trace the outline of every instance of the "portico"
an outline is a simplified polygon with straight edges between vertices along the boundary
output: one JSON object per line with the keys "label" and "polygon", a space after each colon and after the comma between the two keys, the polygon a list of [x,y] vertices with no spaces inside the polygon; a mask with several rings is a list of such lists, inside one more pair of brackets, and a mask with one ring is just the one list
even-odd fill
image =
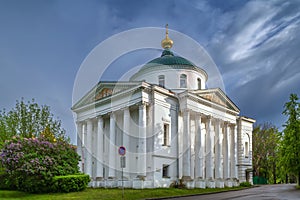
{"label": "portico", "polygon": [[[162,43],[164,49],[162,56],[151,61],[144,66],[127,81],[121,82],[100,82],[71,108],[76,113],[77,135],[77,150],[82,159],[79,165],[81,171],[90,175],[92,180],[89,186],[96,187],[120,187],[123,181],[125,187],[140,188],[170,187],[182,183],[188,188],[222,188],[226,186],[230,187],[238,185],[240,181],[246,181],[246,177],[251,177],[252,136],[252,126],[255,121],[249,118],[239,116],[240,110],[227,96],[220,88],[206,88],[205,83],[208,77],[205,71],[184,58],[174,55],[170,49],[173,44],[167,34]],[[126,159],[122,177],[120,162],[120,156],[117,149],[123,145],[126,149]],[[249,174],[245,174],[247,170]]]}

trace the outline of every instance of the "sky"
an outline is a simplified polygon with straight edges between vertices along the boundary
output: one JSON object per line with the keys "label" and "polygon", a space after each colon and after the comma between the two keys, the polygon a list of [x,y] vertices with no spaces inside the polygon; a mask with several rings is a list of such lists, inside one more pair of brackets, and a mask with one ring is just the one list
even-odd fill
{"label": "sky", "polygon": [[[35,99],[40,105],[49,105],[54,116],[60,119],[72,142],[76,142],[76,130],[71,109],[72,105],[72,94],[76,75],[81,65],[90,52],[99,44],[115,34],[131,29],[145,27],[158,27],[163,28],[167,22],[170,29],[180,32],[190,37],[200,44],[208,53],[214,61],[222,76],[226,93],[230,98],[240,109],[242,115],[257,119],[257,124],[272,123],[281,130],[286,118],[282,115],[283,107],[288,100],[291,93],[296,93],[300,98],[300,1],[273,0],[263,1],[232,0],[228,1],[218,0],[195,0],[187,1],[173,0],[161,1],[133,0],[129,1],[119,0],[109,0],[105,1],[95,0],[0,0],[0,109],[10,110],[23,96],[25,100]],[[132,66],[141,65],[159,56],[160,52],[150,51],[143,51],[121,56],[99,79],[104,80],[117,80]],[[117,45],[110,48],[118,48]]]}

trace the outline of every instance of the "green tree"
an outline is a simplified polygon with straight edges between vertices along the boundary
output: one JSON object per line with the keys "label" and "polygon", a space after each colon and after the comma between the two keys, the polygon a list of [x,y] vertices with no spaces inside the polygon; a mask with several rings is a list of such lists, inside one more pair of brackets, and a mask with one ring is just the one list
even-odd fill
{"label": "green tree", "polygon": [[52,133],[54,137],[60,140],[66,141],[70,140],[66,136],[65,130],[61,126],[61,120],[55,119],[53,115],[50,111],[50,107],[45,105],[40,106],[36,103],[34,99],[31,101],[26,102],[22,98],[21,101],[17,101],[14,108],[8,112],[4,110],[0,112],[0,149],[4,142],[12,138],[12,136],[16,136],[18,135],[27,138],[38,137],[42,133],[46,131]]}
{"label": "green tree", "polygon": [[266,124],[256,126],[253,131],[253,167],[255,172],[255,176],[261,176],[267,179],[269,183],[277,183],[277,160],[278,156],[279,138],[279,133],[277,128],[273,125],[269,123],[264,123]]}
{"label": "green tree", "polygon": [[0,152],[0,164],[5,168],[5,172],[7,179],[0,181],[5,181],[9,187],[24,191],[38,193],[51,192],[52,180],[53,176],[61,176],[77,174],[79,173],[78,162],[80,158],[76,151],[76,147],[64,141],[51,142],[46,138],[42,136],[37,138],[24,138],[17,136],[5,142],[1,151]]}
{"label": "green tree", "polygon": [[300,185],[300,104],[298,101],[299,99],[296,94],[291,94],[289,100],[289,102],[285,103],[284,108],[283,114],[288,117],[288,118],[284,126],[283,134],[282,136],[280,152],[281,152],[281,165],[283,166],[287,173],[298,177],[298,185]]}

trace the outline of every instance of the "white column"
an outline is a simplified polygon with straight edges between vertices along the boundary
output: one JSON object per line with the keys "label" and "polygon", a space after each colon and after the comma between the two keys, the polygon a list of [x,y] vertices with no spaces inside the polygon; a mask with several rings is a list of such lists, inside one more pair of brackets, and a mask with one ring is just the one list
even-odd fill
{"label": "white column", "polygon": [[213,177],[212,154],[212,147],[213,145],[211,143],[211,125],[212,127],[211,122],[212,118],[211,116],[207,116],[206,129],[206,179],[212,179]]}
{"label": "white column", "polygon": [[76,123],[77,127],[77,152],[81,159],[81,161],[79,161],[79,168],[82,173],[83,171],[83,167],[82,163],[83,164],[82,160],[84,159],[83,154],[83,150],[82,146],[83,142],[82,139],[83,141],[82,130],[82,123],[80,122],[78,122]]}
{"label": "white column", "polygon": [[85,173],[90,175],[91,178],[93,178],[92,175],[92,132],[93,124],[91,119],[89,119],[88,121],[87,119],[87,123],[86,142],[87,140],[86,147],[86,157],[85,162],[86,160],[84,167],[85,165]]}
{"label": "white column", "polygon": [[215,175],[216,177],[214,178],[218,179],[221,178],[221,153],[220,136],[220,121],[221,120],[217,119],[215,121]]}
{"label": "white column", "polygon": [[228,179],[229,177],[229,163],[228,146],[228,137],[229,131],[228,122],[224,122],[224,146],[223,151],[224,149],[223,155],[224,153],[223,160],[223,166],[224,164],[223,168],[224,172],[223,170],[224,179]]}
{"label": "white column", "polygon": [[190,135],[190,111],[188,110],[184,110],[183,113],[183,178],[187,178],[187,179],[191,177],[191,154]]}
{"label": "white column", "polygon": [[128,174],[129,168],[129,158],[128,154],[131,152],[127,151],[129,150],[129,144],[130,120],[130,112],[128,107],[124,109],[123,118],[123,145],[126,149],[127,150],[126,157],[127,155],[126,162],[126,167],[124,168],[124,172],[123,176],[129,178],[129,172]]}
{"label": "white column", "polygon": [[230,177],[232,178],[236,178],[236,164],[235,145],[236,147],[235,138],[235,126],[233,123],[230,127],[231,136],[230,141],[231,141],[230,148]]}
{"label": "white column", "polygon": [[103,178],[103,144],[103,119],[100,115],[98,118],[97,135],[97,142],[96,149],[97,147],[96,156],[96,160],[97,158],[96,165],[96,177]]}
{"label": "white column", "polygon": [[146,106],[145,104],[141,104],[139,107],[139,143],[138,154],[139,152],[138,159],[139,157],[138,166],[138,175],[141,176],[146,176]]}
{"label": "white column", "polygon": [[115,126],[115,114],[113,113],[111,113],[110,118],[110,137],[109,148],[109,170],[108,177],[112,179],[115,178],[116,160],[116,154],[115,137],[115,131],[116,133]]}
{"label": "white column", "polygon": [[196,133],[195,142],[195,178],[201,178],[201,180],[204,176],[203,175],[203,147],[202,143],[203,143],[202,139],[201,130],[201,114],[197,114],[195,117],[196,125],[196,130],[195,135]]}

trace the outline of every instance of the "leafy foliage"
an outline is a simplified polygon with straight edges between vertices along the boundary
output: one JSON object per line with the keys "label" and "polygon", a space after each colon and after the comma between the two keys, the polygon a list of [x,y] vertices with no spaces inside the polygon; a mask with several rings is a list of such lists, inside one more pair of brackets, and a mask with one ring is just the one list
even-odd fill
{"label": "leafy foliage", "polygon": [[6,141],[0,154],[1,164],[6,170],[8,177],[9,185],[15,186],[19,190],[36,193],[39,192],[48,192],[53,177],[57,176],[75,174],[79,172],[78,166],[78,162],[80,158],[76,151],[75,147],[64,141],[50,142],[48,138],[43,137],[35,138],[24,138],[17,136],[10,141]]}
{"label": "leafy foliage", "polygon": [[27,138],[37,137],[43,132],[47,129],[52,133],[55,138],[62,140],[69,140],[65,135],[65,130],[61,126],[61,120],[55,120],[52,113],[50,111],[50,107],[45,105],[40,106],[36,103],[34,99],[31,101],[25,102],[22,98],[21,101],[17,101],[14,108],[8,112],[4,110],[0,111],[0,149],[5,140],[11,139],[14,136],[18,135]]}
{"label": "leafy foliage", "polygon": [[250,182],[242,182],[241,184],[240,182],[240,187],[251,187],[252,186]]}
{"label": "leafy foliage", "polygon": [[277,171],[277,166],[279,142],[279,137],[280,135],[277,128],[274,125],[266,123],[266,124],[256,126],[253,131],[253,167],[255,172],[254,176],[261,176],[267,178],[269,183],[270,182],[276,183]]}
{"label": "leafy foliage", "polygon": [[281,164],[287,172],[295,176],[298,176],[298,185],[300,185],[300,106],[299,99],[296,94],[291,94],[289,100],[289,102],[285,103],[283,114],[287,116],[288,118],[284,126],[285,128],[283,132],[280,149],[281,157],[280,162],[281,160]]}
{"label": "leafy foliage", "polygon": [[76,192],[85,189],[90,181],[90,179],[89,175],[83,174],[75,174],[77,175],[58,176],[53,177],[53,183],[52,181],[51,191],[54,192]]}

